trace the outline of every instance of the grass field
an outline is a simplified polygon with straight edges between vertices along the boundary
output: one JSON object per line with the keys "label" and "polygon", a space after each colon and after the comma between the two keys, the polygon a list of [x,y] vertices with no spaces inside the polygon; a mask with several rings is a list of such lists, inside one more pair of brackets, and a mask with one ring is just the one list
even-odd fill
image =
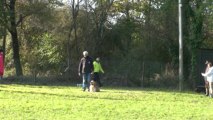
{"label": "grass field", "polygon": [[97,93],[82,92],[80,87],[64,86],[43,86],[21,85],[12,84],[10,85],[0,85],[0,120],[151,120],[209,120],[213,120],[213,99],[207,97],[202,94],[198,94],[193,92],[182,92],[167,90],[160,90],[129,88],[103,88],[101,92]]}

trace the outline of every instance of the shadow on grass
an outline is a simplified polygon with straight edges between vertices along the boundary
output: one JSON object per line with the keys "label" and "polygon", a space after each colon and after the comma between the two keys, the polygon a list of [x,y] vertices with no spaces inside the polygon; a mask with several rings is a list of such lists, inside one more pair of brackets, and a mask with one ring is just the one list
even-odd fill
{"label": "shadow on grass", "polygon": [[[8,78],[4,78],[3,80],[0,80],[0,84],[10,85],[11,84],[24,85],[41,86],[58,87],[58,86],[71,87],[76,87],[76,85],[77,83],[70,80],[51,79],[47,78],[48,79],[40,79],[36,80],[36,81],[31,78],[32,79],[29,79],[21,77],[12,77]],[[179,91],[178,88],[152,88],[144,87],[146,88],[138,87],[133,87],[109,86],[104,86],[104,89],[109,90],[115,90],[114,93],[126,93],[126,91],[146,91],[152,94],[152,92],[157,92],[155,91],[162,92],[176,93],[185,94],[183,93],[190,94],[199,94],[191,90],[187,90]],[[201,92],[200,94],[205,94]],[[105,91],[100,91],[103,92],[107,92]],[[2,86],[0,86],[0,87],[4,87]],[[80,80],[79,83],[81,82]],[[80,87],[79,88],[80,90]]]}
{"label": "shadow on grass", "polygon": [[200,92],[198,93],[194,91],[188,89],[180,91],[176,88],[159,88],[147,87],[141,88],[143,87],[116,87],[110,86],[112,87],[107,87],[107,89],[111,90],[115,90],[116,93],[125,93],[125,91],[136,91],[141,92],[139,91],[149,92],[149,94],[152,94],[152,92],[162,92],[169,93],[184,94],[194,94],[192,95],[197,94],[206,94],[202,92]]}
{"label": "shadow on grass", "polygon": [[43,77],[35,79],[34,79],[30,77],[8,77],[6,78],[5,78],[1,80],[0,79],[0,84],[9,84],[7,85],[11,84],[24,85],[42,86],[73,86],[77,84],[77,83],[74,82],[70,80],[61,80],[58,78],[52,79],[47,77]]}
{"label": "shadow on grass", "polygon": [[[125,99],[117,98],[105,97],[89,96],[84,94],[84,95],[82,94],[78,95],[74,95],[60,94],[52,93],[38,92],[28,91],[30,92],[15,90],[1,90],[0,88],[0,92],[1,91],[12,93],[30,94],[45,95],[51,96],[64,97],[68,98],[72,100],[81,99],[89,98],[90,99],[97,99],[112,100],[127,100]],[[98,93],[105,92],[107,91],[100,91],[102,92],[98,92]],[[92,94],[93,93],[88,92],[88,94]],[[83,91],[82,92],[83,94]]]}

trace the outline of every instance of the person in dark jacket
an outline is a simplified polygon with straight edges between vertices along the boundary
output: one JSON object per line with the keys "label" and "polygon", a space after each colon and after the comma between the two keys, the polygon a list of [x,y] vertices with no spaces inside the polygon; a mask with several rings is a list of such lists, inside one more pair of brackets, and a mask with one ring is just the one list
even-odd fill
{"label": "person in dark jacket", "polygon": [[79,64],[78,73],[80,77],[82,75],[83,80],[82,85],[83,91],[87,90],[86,89],[87,87],[89,92],[89,86],[91,77],[91,73],[92,74],[94,69],[93,64],[93,60],[89,55],[88,57],[88,53],[89,52],[85,51],[83,53],[83,59],[82,57]]}

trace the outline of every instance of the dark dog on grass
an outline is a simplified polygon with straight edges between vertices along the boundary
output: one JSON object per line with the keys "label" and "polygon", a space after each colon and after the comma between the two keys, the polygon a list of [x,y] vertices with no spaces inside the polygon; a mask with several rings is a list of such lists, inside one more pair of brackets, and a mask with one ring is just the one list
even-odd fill
{"label": "dark dog on grass", "polygon": [[100,89],[96,82],[93,80],[91,80],[90,85],[89,91],[92,92],[100,92]]}
{"label": "dark dog on grass", "polygon": [[198,86],[195,88],[195,92],[200,93],[205,93],[205,86]]}

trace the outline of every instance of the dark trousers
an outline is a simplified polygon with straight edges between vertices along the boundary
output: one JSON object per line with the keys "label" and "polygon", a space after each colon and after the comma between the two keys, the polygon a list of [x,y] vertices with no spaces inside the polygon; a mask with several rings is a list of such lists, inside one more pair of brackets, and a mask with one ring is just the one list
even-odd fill
{"label": "dark trousers", "polygon": [[95,72],[94,75],[94,81],[97,82],[99,87],[102,87],[102,83],[100,82],[100,78],[99,73]]}
{"label": "dark trousers", "polygon": [[208,81],[206,79],[205,81],[205,85],[206,93],[205,91],[206,95],[209,95],[209,86],[210,86]]}

